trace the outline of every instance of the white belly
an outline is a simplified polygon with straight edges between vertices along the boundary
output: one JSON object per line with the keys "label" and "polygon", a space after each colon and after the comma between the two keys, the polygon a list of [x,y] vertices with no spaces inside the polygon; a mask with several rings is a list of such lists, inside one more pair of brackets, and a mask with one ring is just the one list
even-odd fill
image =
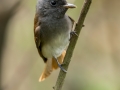
{"label": "white belly", "polygon": [[62,54],[62,53],[67,47],[69,45],[70,33],[66,33],[68,34],[63,34],[65,35],[62,34],[58,36],[48,44],[45,44],[42,48],[42,53],[44,57],[48,58],[52,58],[53,56],[57,58],[58,57]]}

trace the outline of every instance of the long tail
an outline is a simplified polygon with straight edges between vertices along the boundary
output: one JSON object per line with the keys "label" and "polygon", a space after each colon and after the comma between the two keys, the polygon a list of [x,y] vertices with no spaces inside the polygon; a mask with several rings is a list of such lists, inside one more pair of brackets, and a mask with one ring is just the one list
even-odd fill
{"label": "long tail", "polygon": [[44,79],[46,78],[50,75],[53,69],[52,68],[52,60],[48,59],[46,63],[45,69],[44,70],[42,74],[39,79],[39,82],[46,80]]}
{"label": "long tail", "polygon": [[[50,75],[53,70],[58,68],[59,67],[55,59],[53,58],[51,59],[49,59],[47,60],[45,68],[42,74],[39,79],[39,82],[43,81]],[[58,60],[60,64],[62,64],[64,57],[66,53],[66,51],[62,51],[64,52],[61,54],[62,55],[58,57]]]}

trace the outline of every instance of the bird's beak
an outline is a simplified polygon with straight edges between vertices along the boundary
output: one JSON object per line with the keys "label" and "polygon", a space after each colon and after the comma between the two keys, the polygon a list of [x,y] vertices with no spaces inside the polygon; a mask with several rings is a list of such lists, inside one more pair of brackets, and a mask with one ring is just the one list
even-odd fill
{"label": "bird's beak", "polygon": [[68,3],[65,5],[63,5],[63,7],[68,8],[75,8],[77,7],[73,4]]}

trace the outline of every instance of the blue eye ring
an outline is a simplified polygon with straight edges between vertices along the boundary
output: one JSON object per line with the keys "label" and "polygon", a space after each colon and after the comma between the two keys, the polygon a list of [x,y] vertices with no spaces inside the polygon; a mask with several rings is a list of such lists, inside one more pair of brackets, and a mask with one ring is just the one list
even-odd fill
{"label": "blue eye ring", "polygon": [[53,0],[49,3],[53,6],[56,6],[57,5],[57,1]]}

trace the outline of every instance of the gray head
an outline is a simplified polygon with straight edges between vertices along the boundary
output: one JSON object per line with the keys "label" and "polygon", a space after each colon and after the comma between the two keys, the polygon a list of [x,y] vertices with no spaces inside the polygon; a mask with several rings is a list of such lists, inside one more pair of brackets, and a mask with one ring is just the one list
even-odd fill
{"label": "gray head", "polygon": [[42,17],[44,17],[48,16],[46,17],[50,16],[51,17],[52,16],[54,18],[58,18],[63,17],[68,9],[69,8],[75,8],[76,6],[72,4],[68,4],[66,0],[39,0],[37,1],[37,5],[36,9],[38,14]]}

